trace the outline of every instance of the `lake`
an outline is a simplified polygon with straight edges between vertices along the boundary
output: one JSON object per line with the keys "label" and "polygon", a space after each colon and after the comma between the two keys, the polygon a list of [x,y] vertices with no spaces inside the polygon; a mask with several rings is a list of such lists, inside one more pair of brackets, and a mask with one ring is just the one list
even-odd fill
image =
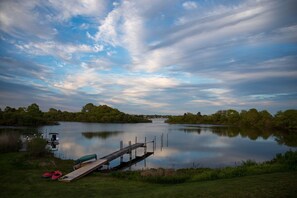
{"label": "lake", "polygon": [[[98,157],[102,157],[115,151],[120,148],[120,141],[123,141],[124,146],[128,146],[130,140],[133,144],[137,136],[137,142],[140,142],[156,140],[156,146],[154,154],[150,156],[145,160],[133,166],[132,169],[155,168],[173,168],[214,167],[235,166],[246,160],[253,160],[259,162],[270,160],[278,153],[283,153],[289,150],[296,150],[297,146],[297,135],[292,136],[284,135],[278,132],[274,132],[253,130],[246,130],[210,125],[177,124],[173,125],[164,123],[164,119],[153,119],[153,123],[125,124],[108,124],[92,123],[70,122],[60,122],[60,125],[39,127],[38,130],[47,136],[51,132],[59,132],[59,144],[56,151],[53,151],[57,157],[68,159],[76,159],[84,155],[96,153]],[[154,147],[152,143],[148,143],[147,151],[153,151]],[[137,156],[144,154],[144,149],[141,148],[137,149]],[[119,159],[112,161],[111,166],[119,165]],[[124,161],[128,161],[129,155],[124,155]]]}

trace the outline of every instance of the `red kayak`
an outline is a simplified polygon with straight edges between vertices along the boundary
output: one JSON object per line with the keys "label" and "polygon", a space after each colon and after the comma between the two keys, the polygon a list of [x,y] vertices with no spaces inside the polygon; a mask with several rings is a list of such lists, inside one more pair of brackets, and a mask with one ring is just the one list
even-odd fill
{"label": "red kayak", "polygon": [[42,176],[42,177],[47,178],[51,178],[52,180],[56,180],[62,176],[62,172],[58,170],[50,172],[48,172],[44,173]]}
{"label": "red kayak", "polygon": [[58,170],[56,171],[54,171],[54,173],[51,178],[52,180],[56,180],[62,176],[62,172]]}
{"label": "red kayak", "polygon": [[42,175],[42,177],[47,178],[51,178],[53,175],[55,171],[51,171],[53,172],[47,172]]}

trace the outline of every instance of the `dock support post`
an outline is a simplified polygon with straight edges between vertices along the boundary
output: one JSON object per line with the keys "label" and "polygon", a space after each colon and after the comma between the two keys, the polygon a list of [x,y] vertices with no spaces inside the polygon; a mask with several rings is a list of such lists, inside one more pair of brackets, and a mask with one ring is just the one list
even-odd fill
{"label": "dock support post", "polygon": [[[135,159],[137,156],[137,149],[135,149]],[[135,138],[135,145],[137,142],[137,135]]]}
{"label": "dock support post", "polygon": [[157,141],[157,136],[154,136],[154,145],[156,151]]}
{"label": "dock support post", "polygon": [[132,156],[131,143],[131,141],[129,141],[129,148],[130,146],[129,153],[130,157],[129,162],[129,170],[131,170],[131,166]]}
{"label": "dock support post", "polygon": [[145,141],[144,154],[148,153],[147,152],[147,147],[146,138],[145,136]]}
{"label": "dock support post", "polygon": [[[132,151],[130,147],[129,153],[130,157],[130,162],[132,159]],[[129,145],[131,148],[131,141],[129,141]]]}
{"label": "dock support post", "polygon": [[168,148],[168,132],[167,135],[167,145],[166,145]]}
{"label": "dock support post", "polygon": [[[123,149],[123,141],[120,141],[120,149]],[[120,162],[122,165],[123,161],[123,154],[120,158]]]}
{"label": "dock support post", "polygon": [[163,144],[163,134],[162,132],[161,139],[161,150],[162,152]]}

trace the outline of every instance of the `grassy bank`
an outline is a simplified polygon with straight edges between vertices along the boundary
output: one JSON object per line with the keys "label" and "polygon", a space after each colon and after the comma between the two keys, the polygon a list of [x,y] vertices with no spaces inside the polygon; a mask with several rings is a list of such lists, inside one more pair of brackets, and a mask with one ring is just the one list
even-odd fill
{"label": "grassy bank", "polygon": [[296,154],[292,151],[293,157],[277,156],[274,161],[260,165],[252,162],[247,162],[241,166],[234,168],[212,169],[186,169],[177,171],[160,169],[143,171],[123,172],[105,174],[96,172],[79,180],[69,183],[63,183],[56,181],[51,181],[40,177],[44,171],[59,169],[66,173],[70,172],[73,162],[60,160],[50,156],[39,158],[28,157],[25,153],[12,153],[0,154],[0,165],[1,169],[0,186],[0,197],[130,197],[205,197],[294,197],[297,193],[297,175],[294,158]]}

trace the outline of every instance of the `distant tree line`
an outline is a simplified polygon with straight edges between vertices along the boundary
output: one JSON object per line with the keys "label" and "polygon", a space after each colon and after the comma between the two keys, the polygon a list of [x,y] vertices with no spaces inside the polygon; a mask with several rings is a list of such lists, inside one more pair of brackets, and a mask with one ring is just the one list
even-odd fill
{"label": "distant tree line", "polygon": [[236,112],[238,111],[232,109],[226,110],[220,110],[213,114],[209,115],[203,115],[199,112],[196,114],[190,113],[186,113],[181,116],[170,116],[166,121],[167,123],[176,124],[176,123],[183,124],[218,124],[238,126],[242,127],[263,128],[271,128],[291,130],[297,130],[297,110],[290,109],[292,110],[281,111],[277,112],[273,117],[267,110],[259,111],[253,108],[249,110],[243,110],[240,112]]}
{"label": "distant tree line", "polygon": [[13,108],[8,106],[2,111],[2,109],[0,109],[0,125],[15,126],[37,126],[51,124],[55,124],[55,122],[49,120],[44,117],[44,113],[40,110],[38,105],[34,103],[26,107]]}
{"label": "distant tree line", "polygon": [[112,108],[106,105],[102,105],[96,106],[91,103],[89,103],[82,107],[81,112],[70,112],[58,110],[54,108],[50,108],[48,112],[43,112],[40,110],[38,105],[34,103],[28,106],[27,108],[23,107],[19,107],[18,109],[7,106],[4,110],[0,110],[0,125],[13,126],[37,126],[44,125],[57,124],[57,121],[68,121],[87,122],[110,123],[141,123],[150,122],[152,121],[147,119],[143,116],[130,115],[122,112],[117,109]]}
{"label": "distant tree line", "polygon": [[81,112],[72,112],[62,111],[52,108],[50,108],[48,112],[45,113],[45,117],[49,120],[54,121],[68,121],[87,122],[110,123],[141,123],[152,122],[152,121],[147,119],[143,116],[139,116],[127,114],[120,111],[118,109],[112,108],[106,105],[102,105],[96,106],[91,103],[89,103],[82,107]]}

